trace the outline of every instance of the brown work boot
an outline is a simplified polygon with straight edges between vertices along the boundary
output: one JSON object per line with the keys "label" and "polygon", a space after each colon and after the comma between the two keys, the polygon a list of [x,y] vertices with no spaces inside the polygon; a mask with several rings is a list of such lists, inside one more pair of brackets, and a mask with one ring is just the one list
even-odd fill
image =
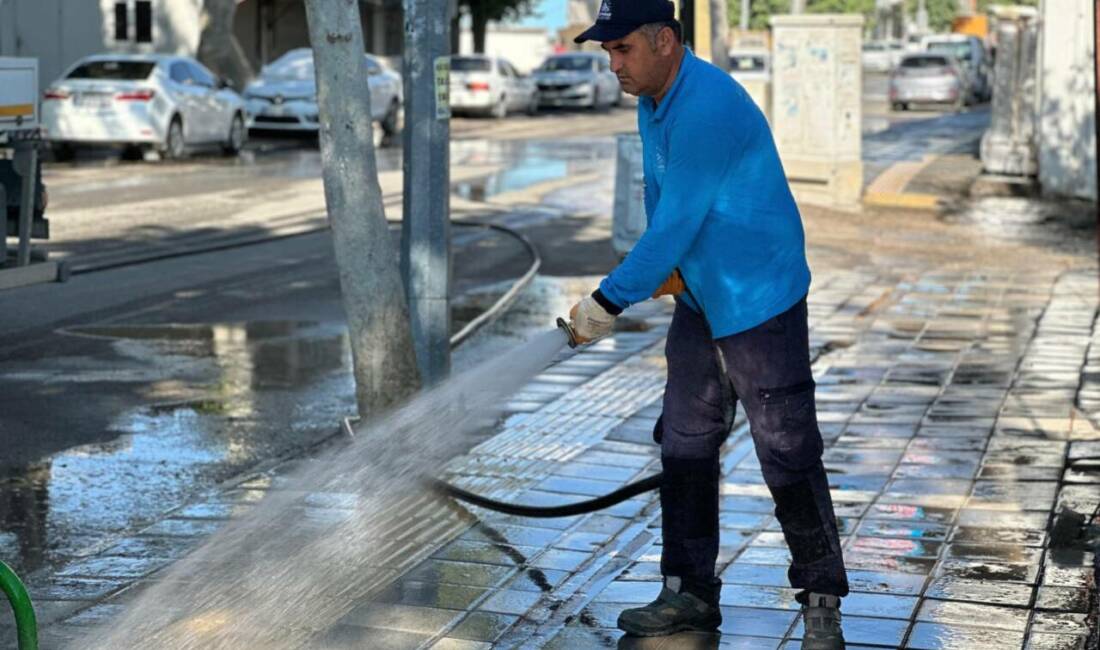
{"label": "brown work boot", "polygon": [[722,619],[718,603],[717,589],[709,590],[715,592],[704,594],[705,598],[682,589],[683,584],[680,578],[668,577],[662,590],[656,600],[642,607],[624,610],[618,618],[617,626],[628,634],[638,636],[662,636],[687,631],[711,632],[717,629],[721,623]]}
{"label": "brown work boot", "polygon": [[839,608],[840,600],[837,596],[813,593],[809,593],[807,603],[802,609],[804,628],[802,650],[843,650],[846,648],[841,625],[841,616]]}

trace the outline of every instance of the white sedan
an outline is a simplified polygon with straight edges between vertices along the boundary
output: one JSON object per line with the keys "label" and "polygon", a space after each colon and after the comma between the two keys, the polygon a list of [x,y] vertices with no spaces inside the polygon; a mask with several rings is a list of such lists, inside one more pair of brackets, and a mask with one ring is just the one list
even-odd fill
{"label": "white sedan", "polygon": [[[244,91],[250,128],[255,129],[313,132],[319,130],[319,117],[313,55],[310,47],[291,50],[263,68],[258,79],[249,84]],[[401,76],[377,57],[364,54],[364,69],[367,75],[372,116],[381,126],[386,135],[393,135],[398,131],[403,89]]]}
{"label": "white sedan", "polygon": [[135,146],[159,150],[167,158],[180,159],[191,145],[220,145],[226,154],[235,155],[242,147],[247,136],[243,99],[206,68],[190,57],[154,55],[94,55],[80,60],[44,92],[42,113],[45,135],[59,160],[71,157],[75,148],[86,146]]}
{"label": "white sedan", "polygon": [[481,55],[455,56],[450,57],[450,106],[454,112],[476,112],[503,119],[511,110],[522,110],[532,115],[538,110],[539,100],[536,84],[530,77],[520,74],[506,59]]}

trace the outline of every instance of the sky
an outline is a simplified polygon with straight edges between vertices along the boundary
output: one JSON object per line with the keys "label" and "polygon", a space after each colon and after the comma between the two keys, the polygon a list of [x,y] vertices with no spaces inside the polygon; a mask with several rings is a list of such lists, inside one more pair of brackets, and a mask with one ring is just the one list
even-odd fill
{"label": "sky", "polygon": [[565,26],[567,12],[567,0],[536,0],[533,15],[520,21],[519,25],[530,27],[544,27],[553,32]]}

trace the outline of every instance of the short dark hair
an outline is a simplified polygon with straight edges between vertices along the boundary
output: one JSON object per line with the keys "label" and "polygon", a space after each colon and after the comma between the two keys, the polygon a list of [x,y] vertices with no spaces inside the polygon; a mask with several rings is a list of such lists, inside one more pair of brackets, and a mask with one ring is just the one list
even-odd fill
{"label": "short dark hair", "polygon": [[656,47],[656,36],[663,28],[667,27],[672,30],[677,41],[682,43],[682,28],[681,24],[676,18],[668,20],[655,22],[642,25],[639,29],[645,34],[651,46]]}

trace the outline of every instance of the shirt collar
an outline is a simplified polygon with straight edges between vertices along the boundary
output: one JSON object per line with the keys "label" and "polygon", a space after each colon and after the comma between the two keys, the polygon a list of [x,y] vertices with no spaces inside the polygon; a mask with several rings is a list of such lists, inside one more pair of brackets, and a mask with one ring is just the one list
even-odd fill
{"label": "shirt collar", "polygon": [[669,110],[670,105],[681,85],[687,71],[694,63],[695,57],[690,47],[685,46],[682,59],[674,81],[660,104],[655,104],[653,97],[646,97],[642,98],[650,114],[652,120],[657,121],[663,119]]}

